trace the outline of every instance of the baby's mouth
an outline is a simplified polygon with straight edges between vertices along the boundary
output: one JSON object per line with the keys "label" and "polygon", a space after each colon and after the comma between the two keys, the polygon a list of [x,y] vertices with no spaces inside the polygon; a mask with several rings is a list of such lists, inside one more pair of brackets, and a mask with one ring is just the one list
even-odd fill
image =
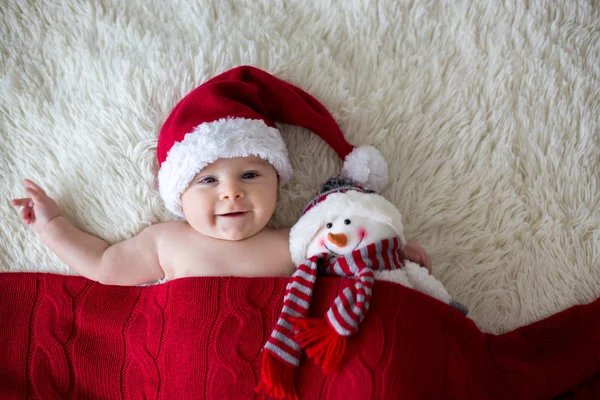
{"label": "baby's mouth", "polygon": [[242,216],[248,213],[246,212],[248,211],[237,211],[239,212],[234,212],[222,214],[220,214],[217,216],[224,217],[233,218]]}

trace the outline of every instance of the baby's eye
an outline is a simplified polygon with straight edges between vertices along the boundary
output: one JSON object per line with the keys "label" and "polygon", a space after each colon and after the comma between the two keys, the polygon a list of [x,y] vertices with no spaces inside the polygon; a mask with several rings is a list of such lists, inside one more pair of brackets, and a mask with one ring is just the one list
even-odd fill
{"label": "baby's eye", "polygon": [[326,224],[326,228],[329,229],[334,225],[330,222]]}
{"label": "baby's eye", "polygon": [[206,177],[200,180],[199,179],[199,183],[208,184],[216,182],[216,179],[212,177]]}
{"label": "baby's eye", "polygon": [[257,177],[258,175],[257,173],[253,172],[247,172],[242,175],[242,179],[252,179]]}

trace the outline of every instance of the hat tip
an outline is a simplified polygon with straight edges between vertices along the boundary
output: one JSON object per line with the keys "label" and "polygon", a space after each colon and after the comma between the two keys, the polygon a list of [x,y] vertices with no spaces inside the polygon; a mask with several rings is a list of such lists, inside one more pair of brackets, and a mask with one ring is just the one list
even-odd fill
{"label": "hat tip", "polygon": [[341,176],[351,179],[361,185],[379,192],[383,190],[388,181],[388,167],[387,163],[379,151],[375,148],[371,146],[362,146],[360,147],[355,147],[345,158],[342,171]]}

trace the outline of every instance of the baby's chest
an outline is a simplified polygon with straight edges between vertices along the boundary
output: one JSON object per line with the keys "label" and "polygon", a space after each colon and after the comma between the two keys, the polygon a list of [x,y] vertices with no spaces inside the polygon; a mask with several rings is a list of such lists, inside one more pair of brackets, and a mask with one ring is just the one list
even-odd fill
{"label": "baby's chest", "polygon": [[173,279],[196,276],[242,276],[247,277],[270,276],[290,276],[293,271],[293,267],[287,259],[279,254],[282,252],[266,251],[264,249],[224,246],[199,247],[182,245],[173,248],[166,260],[167,267],[167,278]]}

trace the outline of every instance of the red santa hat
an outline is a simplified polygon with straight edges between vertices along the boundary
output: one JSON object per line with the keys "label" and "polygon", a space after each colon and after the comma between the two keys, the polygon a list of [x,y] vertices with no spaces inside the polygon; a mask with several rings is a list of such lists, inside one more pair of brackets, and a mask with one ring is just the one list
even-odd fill
{"label": "red santa hat", "polygon": [[275,122],[300,126],[313,131],[330,146],[344,162],[342,175],[380,191],[387,182],[387,164],[379,152],[371,146],[355,147],[347,142],[337,124],[326,108],[313,97],[302,90],[259,69],[249,66],[239,66],[209,80],[192,91],[177,104],[162,127],[158,140],[157,153],[159,165],[158,179],[160,195],[170,211],[183,218],[180,197],[197,173],[209,164],[221,158],[257,156],[269,162],[278,173],[281,182],[285,182],[293,176],[287,149]]}

